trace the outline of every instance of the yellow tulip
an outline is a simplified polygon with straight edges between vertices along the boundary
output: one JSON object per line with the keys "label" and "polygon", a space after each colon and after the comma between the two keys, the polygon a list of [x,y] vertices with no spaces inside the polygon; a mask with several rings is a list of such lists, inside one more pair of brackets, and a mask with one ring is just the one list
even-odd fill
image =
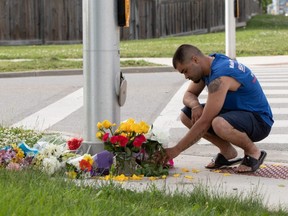
{"label": "yellow tulip", "polygon": [[104,128],[103,127],[102,123],[100,122],[97,123],[97,128],[100,129]]}
{"label": "yellow tulip", "polygon": [[102,123],[102,124],[105,129],[110,129],[108,128],[112,127],[112,123],[110,121],[106,120],[105,119]]}
{"label": "yellow tulip", "polygon": [[129,118],[126,122],[129,124],[131,124],[135,123],[135,120],[133,118]]}
{"label": "yellow tulip", "polygon": [[122,131],[129,132],[130,131],[129,126],[129,125],[125,123],[121,123],[118,128],[117,131]]}
{"label": "yellow tulip", "polygon": [[148,133],[148,132],[150,128],[150,127],[146,122],[142,121],[139,123],[139,125],[142,131],[141,133]]}
{"label": "yellow tulip", "polygon": [[104,133],[99,131],[96,133],[96,137],[101,140],[102,140],[103,134]]}
{"label": "yellow tulip", "polygon": [[142,130],[139,124],[134,124],[132,125],[131,126],[131,130],[136,133],[142,133]]}

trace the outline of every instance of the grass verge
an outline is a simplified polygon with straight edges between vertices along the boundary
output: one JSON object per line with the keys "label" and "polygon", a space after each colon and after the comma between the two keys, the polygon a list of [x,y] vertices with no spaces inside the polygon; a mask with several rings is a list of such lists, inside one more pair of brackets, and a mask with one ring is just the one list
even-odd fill
{"label": "grass verge", "polygon": [[269,210],[262,205],[259,198],[254,194],[250,197],[246,197],[239,195],[232,196],[217,194],[211,194],[202,186],[196,186],[192,193],[177,192],[173,193],[168,193],[158,189],[152,185],[144,191],[140,192],[122,188],[110,182],[102,183],[95,181],[96,186],[88,186],[80,183],[77,187],[73,181],[66,181],[60,175],[52,178],[39,172],[28,170],[21,172],[2,170],[0,172],[0,215],[94,215],[163,215],[229,215],[252,215],[288,215],[282,210],[273,211]]}
{"label": "grass verge", "polygon": [[[52,45],[30,46],[0,46],[0,72],[19,71],[42,70],[69,69],[82,69],[82,61],[73,61],[73,59],[82,59],[82,44],[76,44],[72,45]],[[258,56],[281,55],[288,55],[288,43],[282,43],[287,40],[288,30],[288,17],[283,16],[263,15],[257,15],[248,22],[246,27],[237,29],[236,36],[236,56]],[[207,54],[215,52],[225,53],[225,32],[214,33],[199,35],[194,35],[178,37],[170,37],[155,39],[140,40],[120,41],[121,58],[150,57],[171,57],[178,46],[184,43],[194,44],[200,48],[203,52]],[[136,61],[121,61],[121,67],[149,66],[149,63]],[[13,59],[27,59],[32,61],[9,62],[2,60],[11,60]]]}

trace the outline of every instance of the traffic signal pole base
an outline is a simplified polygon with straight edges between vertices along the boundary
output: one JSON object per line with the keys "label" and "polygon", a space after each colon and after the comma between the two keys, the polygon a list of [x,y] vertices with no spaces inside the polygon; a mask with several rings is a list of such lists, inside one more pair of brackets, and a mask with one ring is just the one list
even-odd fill
{"label": "traffic signal pole base", "polygon": [[76,153],[82,155],[87,154],[94,155],[98,153],[103,151],[104,150],[104,146],[103,143],[95,142],[84,141],[80,144],[82,145],[77,149]]}

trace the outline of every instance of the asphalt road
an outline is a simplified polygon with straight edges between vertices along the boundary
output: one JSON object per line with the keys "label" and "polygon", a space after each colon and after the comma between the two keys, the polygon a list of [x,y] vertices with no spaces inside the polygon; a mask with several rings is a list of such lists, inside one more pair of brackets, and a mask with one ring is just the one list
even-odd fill
{"label": "asphalt road", "polygon": [[[0,121],[2,125],[10,126],[48,106],[60,100],[64,97],[82,88],[83,86],[83,75],[72,75],[70,76],[46,76],[32,77],[0,78]],[[184,78],[175,72],[158,72],[156,73],[126,73],[125,77],[128,83],[127,97],[126,102],[120,110],[120,117],[121,121],[130,118],[134,118],[138,121],[143,120],[151,125],[181,85],[185,82]],[[59,122],[46,129],[52,131],[57,131],[82,136],[83,132],[84,118],[84,111],[82,106],[69,115],[64,117]],[[41,122],[35,122],[35,127],[38,127]],[[60,106],[58,112],[62,111]],[[51,118],[54,117],[52,113]]]}

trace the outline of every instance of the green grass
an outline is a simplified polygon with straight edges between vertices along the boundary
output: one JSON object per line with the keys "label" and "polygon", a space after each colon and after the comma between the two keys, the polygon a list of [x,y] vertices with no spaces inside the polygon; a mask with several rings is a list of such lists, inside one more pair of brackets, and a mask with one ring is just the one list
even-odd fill
{"label": "green grass", "polygon": [[254,17],[248,23],[247,28],[252,29],[287,29],[288,27],[288,21],[287,23],[288,17],[282,16],[264,15],[259,15]]}
{"label": "green grass", "polygon": [[33,130],[20,128],[18,127],[14,127],[8,128],[0,125],[0,149],[4,147],[9,145],[16,144],[20,143],[21,141],[25,142],[28,146],[32,147],[37,141],[43,137],[43,133],[41,132],[37,132]]}
{"label": "green grass", "polygon": [[[43,70],[64,69],[82,69],[82,61],[78,60],[82,58],[82,44],[76,44],[72,45],[51,45],[29,46],[0,46],[0,72],[15,71]],[[283,16],[259,15],[254,17],[248,22],[246,27],[237,29],[236,36],[236,56],[258,56],[281,55],[288,55],[288,43],[282,43],[287,40],[288,30],[288,17]],[[184,43],[194,44],[201,49],[204,53],[209,54],[215,52],[225,53],[225,33],[222,32],[208,34],[177,37],[170,37],[155,39],[140,40],[120,41],[120,54],[122,58],[147,57],[172,57],[177,47]],[[131,62],[121,61],[121,67],[142,66],[147,66],[148,62],[129,61]],[[13,59],[29,59],[33,61],[13,62],[13,63],[1,60],[10,60]],[[79,59],[74,62],[73,59]]]}
{"label": "green grass", "polygon": [[83,184],[78,186],[74,183],[70,181],[65,181],[60,175],[52,178],[41,173],[32,170],[20,171],[22,172],[2,170],[0,172],[0,215],[72,215],[136,215],[141,215],[146,216],[157,215],[170,216],[179,215],[183,216],[188,215],[217,215],[221,216],[240,215],[246,216],[261,215],[288,215],[282,210],[273,211],[269,210],[262,205],[259,198],[256,194],[246,197],[239,195],[230,195],[211,193],[202,185],[196,186],[193,192],[187,193],[180,192],[170,193],[166,193],[162,190],[152,186],[141,192],[121,188],[115,184],[107,182],[101,183],[95,180],[96,186],[88,186]]}

